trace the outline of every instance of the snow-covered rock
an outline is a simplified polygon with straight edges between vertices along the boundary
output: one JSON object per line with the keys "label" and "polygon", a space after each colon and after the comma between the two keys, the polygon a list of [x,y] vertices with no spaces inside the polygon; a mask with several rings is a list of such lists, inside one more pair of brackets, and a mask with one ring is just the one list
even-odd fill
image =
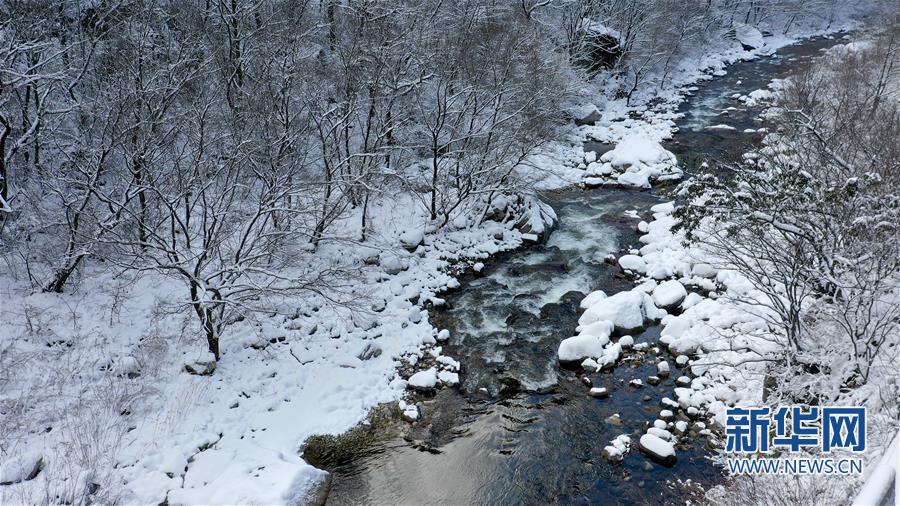
{"label": "snow-covered rock", "polygon": [[433,367],[429,369],[417,372],[408,379],[408,385],[417,390],[428,391],[434,389],[438,381],[437,369]]}
{"label": "snow-covered rock", "polygon": [[646,273],[647,268],[646,263],[639,255],[628,255],[624,255],[619,258],[618,262],[622,269],[636,272],[642,274]]}
{"label": "snow-covered rock", "polygon": [[581,334],[563,340],[560,344],[558,350],[558,360],[563,363],[577,362],[587,358],[597,357],[603,354],[603,348],[609,342],[608,333],[605,337],[602,335],[593,335],[589,333],[587,334]]}
{"label": "snow-covered rock", "polygon": [[735,24],[734,28],[735,38],[746,50],[750,50],[762,48],[765,44],[763,36],[759,29],[746,24]]}
{"label": "snow-covered rock", "polygon": [[577,126],[592,125],[601,119],[602,115],[598,109],[594,104],[586,104],[573,111],[573,118]]}
{"label": "snow-covered rock", "polygon": [[409,230],[402,233],[399,238],[401,245],[406,249],[411,251],[414,250],[423,243],[425,235],[424,230],[418,229],[412,229],[414,230]]}
{"label": "snow-covered rock", "polygon": [[545,237],[556,225],[558,217],[552,207],[532,194],[531,196],[526,197],[523,205],[525,209],[522,211],[521,216],[515,224],[515,226],[528,240],[537,241]]}
{"label": "snow-covered rock", "polygon": [[189,374],[203,376],[208,376],[213,374],[216,369],[217,363],[215,356],[211,353],[206,353],[204,357],[185,364],[184,368]]}
{"label": "snow-covered rock", "polygon": [[450,386],[454,386],[459,384],[459,377],[458,373],[453,372],[444,370],[437,373],[438,380],[443,384]]}
{"label": "snow-covered rock", "polygon": [[674,445],[670,442],[665,440],[654,434],[647,433],[641,436],[639,443],[641,451],[653,458],[664,463],[670,464],[675,462],[675,452]]}
{"label": "snow-covered rock", "polygon": [[613,462],[621,461],[629,450],[631,445],[631,439],[629,436],[622,434],[613,439],[608,446],[605,447],[602,453],[604,457]]}
{"label": "snow-covered rock", "polygon": [[597,290],[590,293],[581,301],[580,306],[582,309],[586,309],[603,299],[604,299],[608,296],[601,290]]}
{"label": "snow-covered rock", "polygon": [[662,361],[657,364],[657,376],[662,377],[667,377],[670,373],[670,367],[668,363],[664,361]]}
{"label": "snow-covered rock", "polygon": [[408,268],[408,266],[404,260],[400,256],[385,252],[379,255],[379,263],[387,274],[394,275]]}
{"label": "snow-covered rock", "polygon": [[683,311],[697,304],[703,300],[703,297],[697,293],[693,292],[688,294],[682,302],[680,306]]}
{"label": "snow-covered rock", "polygon": [[416,405],[412,404],[408,404],[404,401],[400,400],[398,404],[401,411],[401,418],[410,423],[417,421],[420,417],[420,410]]}
{"label": "snow-covered rock", "polygon": [[670,308],[676,306],[683,301],[687,294],[687,292],[683,285],[677,280],[668,280],[659,284],[653,292],[653,301],[656,306],[664,308]]}
{"label": "snow-covered rock", "polygon": [[677,179],[682,176],[682,171],[678,168],[676,157],[670,152],[664,149],[660,143],[642,133],[633,133],[616,144],[615,148],[603,154],[600,158],[599,163],[589,166],[584,175],[584,183],[590,186],[614,184],[622,186],[642,188],[650,188],[653,181],[662,180]]}
{"label": "snow-covered rock", "polygon": [[665,149],[657,142],[647,137],[639,135],[633,135],[616,144],[615,148],[601,155],[601,161],[607,162],[614,167],[623,168],[638,165],[653,165],[663,163],[675,163],[675,158],[673,154]]}
{"label": "snow-covered rock", "polygon": [[646,320],[655,320],[665,315],[654,304],[649,295],[638,289],[620,292],[609,297],[600,300],[588,308],[579,319],[579,329],[596,322],[606,320],[612,322],[616,329],[624,331],[635,330],[643,327]]}

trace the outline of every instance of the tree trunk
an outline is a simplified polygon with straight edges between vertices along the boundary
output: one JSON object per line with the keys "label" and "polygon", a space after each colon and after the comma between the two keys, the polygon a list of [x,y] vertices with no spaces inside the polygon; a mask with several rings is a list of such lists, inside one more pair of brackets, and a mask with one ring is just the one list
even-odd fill
{"label": "tree trunk", "polygon": [[8,174],[5,159],[6,150],[5,149],[6,140],[11,130],[8,122],[4,116],[0,113],[0,125],[4,129],[0,133],[0,197],[3,203],[8,203],[9,199],[9,191]]}
{"label": "tree trunk", "polygon": [[53,280],[44,287],[43,291],[46,292],[62,293],[66,283],[85,255],[82,254],[75,257],[63,267],[56,270]]}
{"label": "tree trunk", "polygon": [[220,359],[219,340],[219,336],[216,329],[215,318],[212,309],[200,301],[199,294],[200,287],[196,282],[191,281],[190,286],[192,305],[201,323],[207,342],[208,349],[214,356],[216,361]]}

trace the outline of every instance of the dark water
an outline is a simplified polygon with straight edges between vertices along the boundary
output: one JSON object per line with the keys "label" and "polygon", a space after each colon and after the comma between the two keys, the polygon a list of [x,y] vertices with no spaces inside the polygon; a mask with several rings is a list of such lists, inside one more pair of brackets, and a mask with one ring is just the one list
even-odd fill
{"label": "dark water", "polygon": [[[466,279],[461,290],[447,296],[451,309],[431,315],[437,326],[451,329],[451,338],[443,353],[460,360],[464,366],[461,390],[443,390],[419,402],[424,418],[404,437],[376,443],[350,462],[335,462],[328,466],[334,477],[328,500],[329,504],[533,504],[558,503],[643,504],[685,503],[698,489],[719,483],[723,473],[708,460],[707,440],[694,432],[677,445],[677,463],[670,468],[650,461],[633,448],[621,464],[609,464],[600,453],[619,434],[630,434],[634,443],[658,414],[662,397],[673,397],[674,379],[682,374],[671,359],[672,375],[657,386],[632,387],[627,381],[655,374],[656,350],[628,353],[612,372],[588,373],[560,368],[555,357],[560,340],[572,335],[577,324],[578,304],[584,294],[599,288],[611,294],[633,286],[604,261],[604,256],[638,245],[634,219],[624,213],[634,209],[647,217],[649,207],[661,200],[657,193],[610,189],[574,190],[544,196],[558,212],[560,225],[546,244],[494,258],[480,276]],[[741,131],[762,126],[755,119],[759,109],[744,109],[720,115],[729,106],[742,107],[729,96],[762,88],[773,78],[781,77],[837,41],[817,38],[779,51],[779,55],[729,66],[727,75],[704,83],[680,109],[679,133],[667,144],[689,172],[704,160],[733,158],[760,137]],[[611,391],[608,399],[592,399],[581,379],[583,375]],[[655,343],[660,328],[651,326],[634,340]],[[706,130],[706,125],[731,124],[736,131]],[[620,421],[607,420],[618,412]]]}

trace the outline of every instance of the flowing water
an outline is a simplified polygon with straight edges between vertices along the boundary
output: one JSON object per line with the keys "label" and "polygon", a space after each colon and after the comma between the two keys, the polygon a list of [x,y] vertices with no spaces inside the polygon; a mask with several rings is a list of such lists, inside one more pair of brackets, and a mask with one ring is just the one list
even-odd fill
{"label": "flowing water", "polygon": [[[469,275],[458,292],[448,295],[449,309],[431,314],[436,326],[450,328],[452,337],[443,353],[461,360],[464,368],[460,390],[446,389],[420,401],[423,419],[404,436],[373,443],[350,460],[320,463],[334,475],[328,504],[531,504],[558,503],[643,504],[682,503],[701,487],[713,485],[722,480],[722,471],[710,461],[706,438],[692,432],[677,446],[677,463],[669,468],[649,460],[634,448],[620,464],[610,464],[601,455],[603,447],[620,434],[630,434],[635,444],[646,424],[657,418],[663,396],[673,398],[674,378],[687,373],[674,366],[671,376],[656,386],[632,387],[627,381],[655,374],[655,353],[628,353],[612,372],[588,373],[561,368],[555,359],[559,341],[575,333],[580,299],[591,290],[602,289],[609,294],[632,287],[603,257],[637,245],[636,220],[625,214],[629,209],[647,215],[648,208],[662,199],[657,193],[607,189],[587,190],[573,189],[543,196],[558,211],[559,225],[545,244],[497,256],[479,275]],[[702,84],[680,109],[679,131],[667,145],[690,173],[702,160],[736,157],[760,137],[742,130],[759,127],[757,109],[742,109],[719,114],[729,106],[741,107],[730,95],[748,93],[789,72],[837,41],[819,38],[780,50],[777,56],[733,64],[726,75]],[[610,390],[609,399],[591,399],[581,377]],[[652,325],[634,340],[655,343],[660,329]],[[707,130],[708,125],[731,124],[736,130]],[[596,143],[586,143],[586,149],[602,148]]]}

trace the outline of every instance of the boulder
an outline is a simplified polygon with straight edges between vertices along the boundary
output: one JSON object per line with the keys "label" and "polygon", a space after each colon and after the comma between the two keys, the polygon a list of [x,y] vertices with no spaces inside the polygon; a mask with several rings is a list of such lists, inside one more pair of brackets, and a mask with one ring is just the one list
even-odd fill
{"label": "boulder", "polygon": [[436,386],[438,381],[437,370],[432,367],[432,368],[422,371],[417,372],[408,379],[408,386],[416,390],[428,392],[433,390]]}
{"label": "boulder", "polygon": [[671,308],[676,306],[682,302],[688,294],[683,285],[678,280],[669,280],[661,283],[654,289],[652,297],[655,305],[662,308]]}
{"label": "boulder", "polygon": [[414,230],[416,229],[403,232],[400,236],[400,242],[404,249],[411,251],[415,251],[419,245],[423,244],[425,235],[423,230]]}
{"label": "boulder", "polygon": [[560,343],[558,350],[558,358],[561,363],[579,362],[587,358],[597,357],[603,354],[603,346],[609,342],[608,336],[585,334],[584,333],[576,336],[565,339]]}
{"label": "boulder", "polygon": [[600,300],[588,308],[579,319],[579,325],[583,327],[596,322],[606,320],[611,322],[617,330],[625,332],[641,329],[647,319],[655,319],[659,310],[655,307],[647,294],[639,290],[630,290],[621,292]]}
{"label": "boulder", "polygon": [[595,105],[591,104],[584,105],[574,112],[573,118],[577,126],[592,125],[601,119],[602,115]]}
{"label": "boulder", "polygon": [[648,433],[641,436],[639,443],[640,450],[652,459],[657,461],[666,465],[673,465],[676,461],[674,446],[671,442],[665,440],[656,435]]}
{"label": "boulder", "polygon": [[641,274],[646,273],[647,269],[646,261],[638,255],[624,255],[619,258],[618,262],[621,268],[625,270],[629,270]]}

